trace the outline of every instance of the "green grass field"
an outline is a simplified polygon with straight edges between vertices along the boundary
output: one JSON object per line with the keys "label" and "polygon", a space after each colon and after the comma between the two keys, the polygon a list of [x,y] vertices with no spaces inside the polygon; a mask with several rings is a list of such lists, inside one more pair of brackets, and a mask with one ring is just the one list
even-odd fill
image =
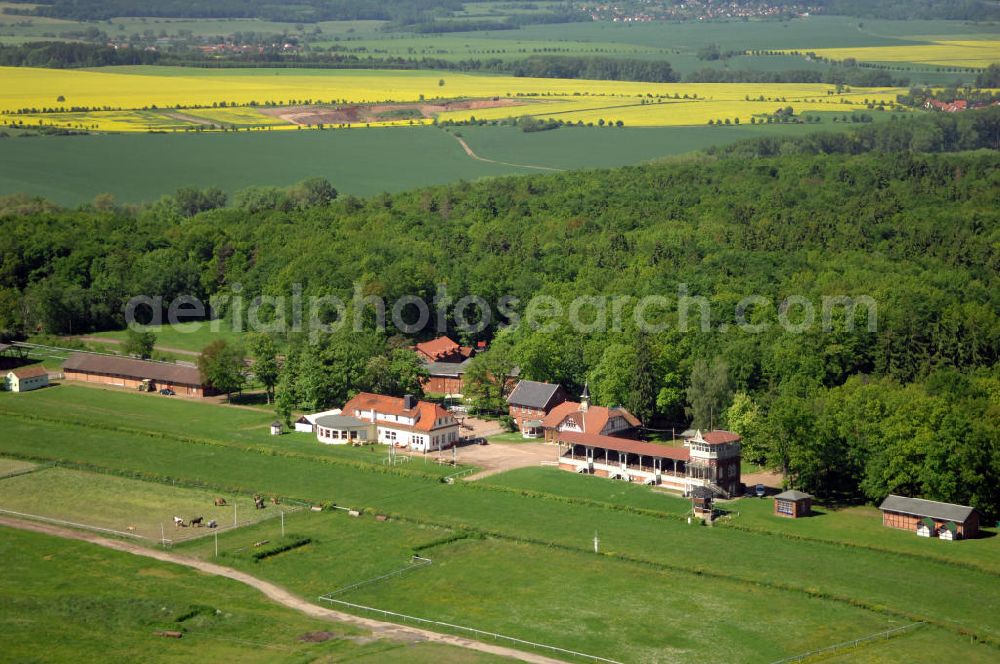
{"label": "green grass field", "polygon": [[[870,513],[833,513],[797,522],[769,520],[762,501],[733,504],[734,516],[709,529],[685,523],[686,501],[642,489],[549,469],[530,469],[488,478],[487,483],[443,484],[432,476],[403,469],[392,473],[296,454],[286,455],[246,442],[256,435],[234,424],[243,417],[251,431],[259,414],[200,403],[162,400],[142,395],[65,386],[23,395],[0,395],[0,452],[9,456],[86,463],[93,470],[140,473],[147,478],[170,476],[219,489],[232,487],[368,509],[393,515],[389,523],[347,517],[344,513],[294,515],[287,526],[317,542],[257,564],[233,554],[231,564],[248,566],[309,596],[401,566],[414,546],[464,530],[487,540],[436,547],[426,553],[440,564],[379,587],[368,587],[353,599],[434,619],[450,619],[550,642],[627,652],[638,660],[649,659],[641,644],[648,638],[665,649],[674,634],[677,661],[695,660],[691,633],[679,633],[677,603],[694,611],[720,616],[718,657],[746,649],[760,659],[786,656],[918,620],[926,622],[968,660],[996,658],[1000,632],[1000,584],[996,584],[998,537],[952,543],[929,541],[873,525]],[[278,525],[273,521],[219,537],[230,553],[254,537],[268,539]],[[163,435],[165,419],[198,429],[208,442]],[[887,661],[906,661],[908,635],[885,643]],[[783,617],[772,622],[736,619],[753,613],[752,609]],[[590,555],[595,530],[600,534],[602,557]],[[587,625],[587,634],[568,631],[570,625]],[[603,622],[593,612],[612,605]],[[969,636],[997,645],[970,645]],[[190,549],[204,556],[208,542]],[[124,414],[129,431],[116,428]],[[554,600],[557,587],[567,600]],[[109,398],[104,412],[96,401]]]}
{"label": "green grass field", "polygon": [[[189,135],[115,135],[60,137],[31,137],[2,139],[5,158],[0,161],[0,195],[21,192],[41,196],[63,205],[80,205],[100,193],[111,193],[120,202],[151,201],[185,186],[218,186],[230,193],[255,185],[288,185],[316,175],[328,178],[341,193],[364,196],[422,186],[505,175],[539,173],[536,169],[490,163],[469,159],[453,136],[432,127],[407,127],[317,131]],[[761,127],[718,128],[684,127],[604,129],[580,128],[528,133],[509,127],[463,127],[459,129],[480,157],[509,163],[562,168],[592,168],[621,166],[757,136],[770,131],[802,132],[812,126]],[[158,344],[200,351],[201,335],[162,336]],[[147,158],[154,159],[156,168],[136,165]],[[99,160],[103,167],[96,173],[91,164]],[[834,125],[825,123],[819,127],[830,130]]]}
{"label": "green grass field", "polygon": [[37,467],[36,464],[20,460],[0,457],[0,478],[29,471]]}
{"label": "green grass field", "polygon": [[[231,580],[207,576],[189,569],[77,542],[0,527],[0,551],[6,572],[0,576],[0,629],[4,634],[4,661],[79,662],[83,661],[124,662],[236,661],[241,662],[412,662],[430,664],[443,661],[474,664],[491,664],[505,659],[439,644],[399,642],[372,638],[368,632],[343,624],[312,619],[268,601],[257,591]],[[328,631],[333,638],[319,643],[299,640],[303,634]],[[183,630],[182,639],[166,639],[153,634],[159,630]]]}
{"label": "green grass field", "polygon": [[201,515],[206,522],[215,519],[223,527],[233,527],[234,517],[242,527],[273,516],[280,510],[293,511],[295,506],[267,505],[264,510],[255,510],[251,496],[224,495],[229,505],[220,507],[213,505],[218,492],[173,486],[60,468],[50,468],[3,479],[0,483],[0,509],[29,515],[122,532],[130,532],[151,541],[160,541],[162,525],[167,539],[184,539],[209,533],[207,529],[173,527],[173,517],[177,516],[187,521]]}
{"label": "green grass field", "polygon": [[[185,323],[179,323],[175,325],[158,325],[142,326],[143,331],[152,331],[156,336],[156,347],[177,349],[195,352],[199,352],[210,343],[219,339],[229,342],[239,340],[241,333],[233,329],[228,320]],[[94,333],[89,336],[121,342],[125,339],[127,334],[126,329]]]}

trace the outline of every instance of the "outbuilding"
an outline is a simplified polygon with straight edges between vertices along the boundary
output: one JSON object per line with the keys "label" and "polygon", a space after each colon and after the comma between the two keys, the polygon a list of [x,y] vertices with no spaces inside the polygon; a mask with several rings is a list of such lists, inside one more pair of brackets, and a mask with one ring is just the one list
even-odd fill
{"label": "outbuilding", "polygon": [[4,389],[13,392],[25,392],[44,387],[48,385],[48,374],[42,365],[33,365],[10,370],[4,375],[3,385]]}
{"label": "outbuilding", "polygon": [[778,516],[793,518],[799,518],[811,515],[811,505],[813,497],[809,494],[796,490],[789,490],[778,494],[774,498],[774,514]]}
{"label": "outbuilding", "polygon": [[146,391],[157,391],[163,389],[169,389],[180,395],[195,396],[210,396],[218,393],[202,377],[197,367],[176,363],[163,362],[116,356],[87,353],[73,353],[63,365],[63,372],[66,379]]}
{"label": "outbuilding", "polygon": [[930,532],[927,536],[932,536],[949,522],[954,525],[953,539],[964,538],[974,538],[978,536],[980,516],[976,509],[972,507],[929,500],[893,495],[889,495],[879,507],[883,515],[883,526],[907,530],[920,534],[918,528],[926,518]]}

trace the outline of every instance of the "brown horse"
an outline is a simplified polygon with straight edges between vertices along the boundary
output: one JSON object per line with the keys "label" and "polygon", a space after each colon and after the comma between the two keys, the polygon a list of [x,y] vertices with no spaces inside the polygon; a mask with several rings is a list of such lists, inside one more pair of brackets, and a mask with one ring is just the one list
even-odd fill
{"label": "brown horse", "polygon": [[227,504],[226,499],[221,497],[217,497],[214,502],[215,506],[219,507],[228,505]]}

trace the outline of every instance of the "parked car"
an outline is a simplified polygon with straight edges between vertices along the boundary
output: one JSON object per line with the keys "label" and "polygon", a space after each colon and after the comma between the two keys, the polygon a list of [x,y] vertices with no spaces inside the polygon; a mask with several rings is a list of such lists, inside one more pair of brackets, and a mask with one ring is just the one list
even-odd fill
{"label": "parked car", "polygon": [[167,396],[171,396],[175,395],[175,391],[169,388],[163,388],[158,392],[162,395]]}
{"label": "parked car", "polygon": [[761,498],[766,495],[766,490],[764,484],[757,484],[755,488],[755,493],[756,497]]}

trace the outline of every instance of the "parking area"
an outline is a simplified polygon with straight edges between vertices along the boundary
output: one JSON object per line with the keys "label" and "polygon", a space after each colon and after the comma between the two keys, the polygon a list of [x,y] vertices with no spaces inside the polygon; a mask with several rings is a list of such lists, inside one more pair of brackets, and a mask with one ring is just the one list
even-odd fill
{"label": "parking area", "polygon": [[[487,445],[469,444],[457,448],[457,463],[477,466],[483,469],[479,472],[465,477],[466,481],[473,481],[512,469],[538,466],[545,462],[556,462],[559,452],[555,445],[542,443],[491,443]],[[448,450],[434,455],[446,459],[452,459],[452,451]]]}

